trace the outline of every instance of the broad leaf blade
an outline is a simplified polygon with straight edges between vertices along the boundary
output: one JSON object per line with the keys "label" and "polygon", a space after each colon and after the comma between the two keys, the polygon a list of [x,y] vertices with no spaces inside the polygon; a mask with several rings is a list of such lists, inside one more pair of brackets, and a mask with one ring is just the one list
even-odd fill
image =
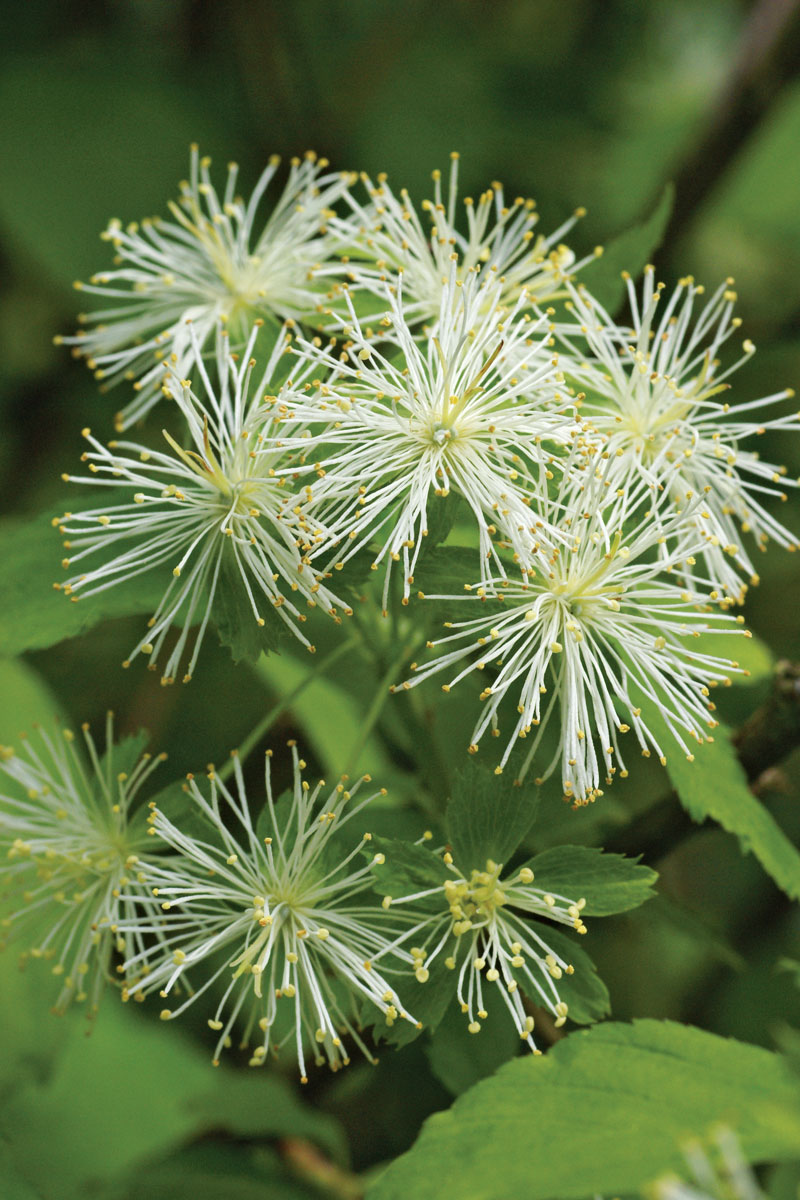
{"label": "broad leaf blade", "polygon": [[[579,1025],[588,1025],[604,1019],[611,1011],[610,996],[605,984],[598,974],[595,964],[579,943],[579,935],[566,933],[549,925],[545,928],[543,924],[535,924],[536,931],[554,952],[575,969],[573,974],[564,973],[556,985],[559,999],[568,1005],[568,1018]],[[534,993],[529,993],[531,999],[536,1002]]]}
{"label": "broad leaf blade", "polygon": [[536,887],[572,900],[586,899],[583,916],[606,916],[631,910],[651,898],[658,874],[635,859],[589,847],[564,845],[552,848],[536,856],[526,864],[534,873],[534,883]]}
{"label": "broad leaf blade", "polygon": [[467,873],[474,868],[484,870],[489,858],[500,864],[507,862],[521,843],[535,819],[539,800],[539,791],[534,785],[520,786],[514,783],[514,772],[510,770],[499,776],[475,763],[457,773],[447,812],[447,828],[455,863],[459,871]]}
{"label": "broad leaf blade", "polygon": [[516,1054],[521,1044],[518,1033],[503,1004],[492,1005],[477,1034],[469,1033],[468,1019],[462,1012],[454,993],[444,1018],[439,1024],[426,1049],[426,1054],[433,1073],[453,1095],[460,1095]]}
{"label": "broad leaf blade", "polygon": [[469,1200],[549,1200],[554,1196],[572,1200],[599,1193],[613,1195],[635,1191],[664,1171],[683,1169],[681,1141],[705,1132],[714,1122],[724,1121],[738,1134],[747,1161],[788,1160],[800,1153],[800,1107],[797,1086],[778,1054],[670,1022],[644,1020],[628,1024],[609,1023],[569,1035],[542,1057],[518,1058],[459,1098],[449,1110],[430,1117],[413,1149],[394,1162],[367,1192],[368,1200],[439,1200],[445,1179],[448,1193]]}

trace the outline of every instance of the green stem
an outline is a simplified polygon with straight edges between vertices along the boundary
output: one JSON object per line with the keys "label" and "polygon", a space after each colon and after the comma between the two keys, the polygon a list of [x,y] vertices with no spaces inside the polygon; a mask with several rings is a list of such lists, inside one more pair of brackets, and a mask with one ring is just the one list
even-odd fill
{"label": "green stem", "polygon": [[[308,686],[323,674],[348,651],[358,644],[358,639],[351,638],[336,647],[317,664],[304,678],[301,682],[268,711],[262,719],[241,743],[238,755],[239,761],[243,762],[273,724],[294,702]],[[234,761],[231,757],[215,772],[223,782],[230,777],[234,768]]]}
{"label": "green stem", "polygon": [[394,658],[379,679],[376,692],[369,708],[362,721],[359,734],[348,755],[344,774],[349,775],[353,773],[363,749],[381,714],[390,694],[389,688],[405,661],[421,641],[421,635],[416,633],[406,641],[399,655]]}

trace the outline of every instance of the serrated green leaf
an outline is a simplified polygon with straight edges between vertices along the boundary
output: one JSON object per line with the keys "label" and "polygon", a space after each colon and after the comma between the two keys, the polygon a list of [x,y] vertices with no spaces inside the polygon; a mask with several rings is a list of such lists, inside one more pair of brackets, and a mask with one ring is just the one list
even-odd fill
{"label": "serrated green leaf", "polygon": [[[402,841],[374,836],[366,852],[371,859],[377,851],[384,855],[385,861],[372,867],[376,891],[381,895],[397,898],[431,888],[440,888],[445,880],[452,877],[442,859],[424,846]],[[444,896],[441,904],[445,907]]]}
{"label": "serrated green leaf", "polygon": [[[587,1025],[603,1019],[611,1012],[609,993],[592,960],[579,943],[577,934],[571,936],[549,925],[545,928],[543,924],[536,927],[539,934],[555,953],[574,968],[574,974],[564,973],[556,984],[560,1000],[568,1005],[569,1019],[578,1024]],[[529,992],[530,998],[535,1001],[536,996]]]}
{"label": "serrated green leaf", "polygon": [[703,1133],[715,1122],[725,1122],[738,1134],[747,1161],[788,1160],[800,1153],[800,1105],[796,1084],[778,1054],[670,1022],[642,1020],[630,1024],[608,1023],[570,1034],[543,1056],[516,1059],[460,1097],[449,1110],[430,1117],[412,1149],[391,1164],[367,1192],[368,1200],[439,1200],[443,1189],[463,1200],[541,1200],[577,1200],[588,1195],[633,1192],[666,1170],[680,1171],[684,1165],[680,1142]]}
{"label": "serrated green leaf", "polygon": [[547,850],[528,861],[526,865],[534,872],[534,886],[576,901],[582,898],[586,900],[583,916],[606,916],[636,908],[652,896],[657,873],[637,860],[589,847],[564,845]]}
{"label": "serrated green leaf", "polygon": [[[85,633],[106,618],[153,613],[168,584],[161,571],[150,571],[93,595],[73,600],[52,587],[64,574],[60,562],[63,553],[57,532],[52,525],[53,518],[64,514],[64,506],[31,519],[6,521],[0,528],[0,555],[4,569],[0,577],[0,654],[13,656],[28,650],[47,648],[61,641]],[[67,506],[76,504],[75,497],[70,497]]]}
{"label": "serrated green leaf", "polygon": [[453,993],[448,1009],[425,1049],[433,1073],[453,1095],[459,1095],[483,1078],[491,1074],[501,1065],[516,1054],[520,1047],[520,1037],[503,1004],[494,1004],[488,1010],[488,1017],[481,1022],[480,1032],[474,1035],[469,1032],[468,1023]]}
{"label": "serrated green leaf", "polygon": [[256,663],[263,654],[267,654],[278,649],[286,633],[286,627],[269,602],[263,605],[262,619],[265,624],[259,625],[241,578],[240,573],[231,555],[224,555],[217,588],[214,597],[212,616],[221,643],[230,649],[234,662],[246,660]]}
{"label": "serrated green leaf", "polygon": [[463,595],[465,584],[474,582],[480,578],[480,564],[476,550],[457,546],[438,546],[419,564],[415,577],[415,586],[426,597],[437,595]]}
{"label": "serrated green leaf", "polygon": [[402,981],[401,996],[407,1012],[419,1026],[407,1020],[396,1020],[392,1026],[387,1026],[384,1018],[371,1003],[366,1003],[362,1012],[362,1021],[365,1028],[371,1028],[376,1039],[396,1048],[406,1046],[425,1031],[431,1033],[437,1029],[455,993],[456,981],[454,974],[437,961],[431,969],[429,979],[423,984],[419,983],[410,972]]}
{"label": "serrated green leaf", "polygon": [[539,789],[532,785],[516,786],[513,769],[499,776],[487,768],[472,763],[456,774],[446,816],[448,836],[453,852],[454,860],[459,870],[467,873],[473,868],[484,870],[489,858],[500,864],[506,863],[521,843],[534,821],[539,803]]}
{"label": "serrated green leaf", "polygon": [[674,742],[658,711],[653,705],[641,702],[647,724],[666,750],[666,770],[682,804],[696,822],[711,817],[738,839],[744,852],[752,852],[777,885],[792,898],[800,900],[800,853],[784,833],[764,806],[750,791],[745,774],[732,745],[730,731],[720,723],[714,730],[713,739],[693,748],[694,761],[688,761]]}
{"label": "serrated green leaf", "polygon": [[455,492],[451,491],[441,497],[434,495],[429,499],[427,513],[427,524],[428,532],[423,542],[419,562],[423,562],[425,557],[446,540],[460,514],[465,507],[462,497]]}
{"label": "serrated green leaf", "polygon": [[647,218],[639,224],[617,236],[605,246],[603,255],[580,275],[580,279],[590,293],[613,316],[623,301],[626,286],[621,273],[625,270],[636,280],[659,246],[671,214],[674,200],[674,186],[669,182],[655,207]]}

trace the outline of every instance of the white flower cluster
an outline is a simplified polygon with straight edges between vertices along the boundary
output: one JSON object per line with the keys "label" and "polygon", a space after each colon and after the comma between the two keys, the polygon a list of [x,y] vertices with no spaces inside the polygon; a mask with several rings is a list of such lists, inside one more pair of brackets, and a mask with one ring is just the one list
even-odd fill
{"label": "white flower cluster", "polygon": [[238,755],[232,754],[234,788],[210,768],[204,787],[191,775],[186,786],[194,823],[171,818],[151,801],[148,832],[172,853],[142,862],[140,873],[148,886],[122,898],[134,907],[119,931],[136,935],[138,947],[123,964],[128,983],[122,997],[143,1000],[152,993],[178,1004],[161,1010],[162,1020],[174,1020],[209,991],[216,992],[207,1021],[216,1038],[215,1063],[239,1026],[241,1048],[249,1050],[251,1066],[259,1066],[288,1043],[293,1046],[302,1082],[307,1082],[307,1055],[335,1070],[349,1062],[347,1040],[353,1041],[371,1062],[374,1057],[360,1029],[374,1009],[384,1030],[401,1020],[422,1028],[402,999],[412,980],[426,984],[441,950],[449,950],[435,966],[454,971],[454,991],[473,1034],[486,1017],[484,983],[496,983],[520,1036],[535,1053],[534,1020],[522,997],[549,1010],[559,1027],[567,1021],[568,1006],[559,995],[558,980],[574,968],[547,944],[545,928],[529,923],[531,915],[587,932],[580,916],[585,901],[550,895],[535,887],[530,867],[502,881],[497,863],[462,879],[448,851],[430,861],[445,864],[451,878],[410,896],[378,899],[374,871],[388,861],[385,853],[371,849],[372,835],[346,829],[380,793],[360,794],[369,775],[350,783],[345,777],[328,792],[322,780],[313,787],[302,777],[306,764],[291,741],[293,768],[291,788],[279,798],[273,792],[271,751],[266,753],[265,803],[254,820]]}
{"label": "white flower cluster", "polygon": [[0,845],[6,862],[0,867],[0,882],[9,913],[2,918],[3,946],[9,941],[28,943],[21,956],[46,961],[61,985],[54,1010],[61,1014],[72,1001],[88,1004],[89,1016],[95,1014],[104,984],[113,979],[112,956],[145,952],[141,929],[131,918],[145,885],[139,855],[147,843],[145,822],[135,821],[135,803],[140,790],[166,755],[137,754],[133,763],[120,761],[121,749],[113,743],[113,716],[107,715],[105,754],[100,756],[87,724],[82,730],[85,753],[81,753],[71,729],[59,729],[52,734],[38,727],[31,737],[23,737],[19,749],[0,747]]}
{"label": "white flower cluster", "polygon": [[[703,302],[702,288],[686,278],[669,295],[648,266],[640,289],[627,279],[629,313],[620,323],[592,296],[591,255],[580,260],[561,241],[573,220],[549,236],[538,235],[533,202],[507,199],[494,183],[458,217],[456,156],[446,191],[436,172],[433,197],[417,210],[405,190],[395,195],[386,180],[327,173],[312,156],[293,164],[284,192],[258,235],[255,214],[277,167],[271,162],[247,203],[237,196],[235,167],[220,198],[197,151],[171,222],[108,230],[120,268],[95,278],[91,288],[117,305],[86,318],[88,328],[72,345],[110,379],[131,376],[139,396],[125,411],[123,425],[147,412],[163,392],[171,409],[161,444],[89,441],[87,483],[104,486],[107,503],[62,518],[70,576],[61,588],[73,600],[157,569],[165,571],[164,594],[132,655],[148,654],[153,668],[166,649],[163,682],[192,676],[206,628],[225,587],[236,589],[249,619],[262,626],[275,613],[300,641],[309,606],[341,619],[350,609],[329,582],[359,555],[381,574],[382,609],[416,599],[426,543],[442,540],[450,513],[458,515],[452,538],[474,557],[435,599],[450,606],[449,633],[428,643],[436,655],[416,668],[404,688],[446,671],[445,691],[474,670],[486,671],[485,711],[469,739],[474,751],[484,732],[509,727],[499,769],[518,738],[531,738],[524,773],[556,719],[561,729],[538,778],[560,769],[564,794],[578,804],[592,800],[625,768],[620,738],[630,731],[641,751],[664,757],[673,741],[687,756],[715,725],[709,691],[740,668],[714,649],[714,635],[742,624],[730,611],[756,576],[751,553],[771,539],[792,550],[797,542],[768,507],[797,483],[748,445],[765,431],[798,432],[799,416],[780,407],[790,390],[738,403],[726,399],[732,373],[754,350],[722,367],[718,356],[738,328],[730,279]],[[177,642],[165,644],[174,624],[182,626]],[[189,628],[200,625],[188,653]]]}
{"label": "white flower cluster", "polygon": [[685,1177],[674,1174],[667,1174],[654,1181],[643,1193],[645,1200],[764,1200],[765,1196],[754,1173],[743,1156],[739,1138],[729,1126],[721,1125],[712,1130],[705,1139],[688,1141],[681,1147],[686,1164]]}

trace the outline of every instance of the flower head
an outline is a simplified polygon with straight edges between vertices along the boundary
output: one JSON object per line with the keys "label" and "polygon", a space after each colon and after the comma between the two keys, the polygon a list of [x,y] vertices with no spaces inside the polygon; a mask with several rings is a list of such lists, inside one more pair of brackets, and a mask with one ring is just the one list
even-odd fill
{"label": "flower head", "polygon": [[[169,998],[194,968],[210,971],[205,983],[174,1009],[161,1012],[164,1019],[176,1017],[219,979],[227,982],[209,1026],[217,1033],[216,1060],[241,1016],[244,1026],[243,1045],[257,1029],[251,1065],[264,1063],[275,1023],[286,1017],[290,1026],[279,1042],[294,1041],[301,1078],[307,1078],[306,1055],[310,1044],[317,1065],[327,1060],[333,1070],[349,1061],[341,1036],[348,1033],[368,1057],[372,1056],[358,1033],[358,1011],[364,1000],[375,1006],[390,1024],[400,1017],[410,1020],[393,987],[373,963],[393,942],[398,924],[370,897],[372,863],[363,866],[362,852],[371,835],[341,840],[340,833],[377,793],[352,803],[368,775],[348,790],[343,781],[325,795],[322,781],[312,788],[302,778],[303,763],[291,742],[294,772],[291,794],[273,799],[269,752],[266,761],[266,807],[255,825],[250,815],[240,763],[234,755],[235,790],[231,790],[212,770],[207,797],[191,776],[188,790],[209,831],[201,840],[180,829],[163,813],[155,810],[151,826],[177,854],[148,872],[153,897],[142,901],[138,927],[161,936],[170,952],[137,983],[139,996],[154,991]],[[140,963],[135,955],[126,966],[138,976]],[[215,968],[207,961],[219,953],[222,964]]]}
{"label": "flower head", "polygon": [[566,1022],[569,1007],[559,996],[558,981],[574,969],[548,942],[546,929],[530,920],[533,916],[569,926],[581,935],[587,932],[581,916],[586,901],[552,894],[533,886],[534,872],[526,866],[502,879],[503,866],[489,859],[484,870],[461,871],[448,850],[443,857],[451,876],[440,886],[400,897],[387,897],[383,904],[392,910],[424,904],[412,928],[403,935],[402,942],[417,941],[409,950],[418,982],[427,983],[433,961],[443,957],[445,967],[454,973],[456,994],[471,1033],[479,1033],[493,990],[501,997],[521,1038],[538,1054],[533,1036],[534,1018],[525,1010],[523,995],[550,1011],[558,1028]]}
{"label": "flower head", "polygon": [[187,374],[193,351],[185,322],[190,318],[201,346],[212,340],[219,319],[227,320],[236,341],[240,327],[248,331],[256,317],[298,318],[319,308],[320,294],[310,281],[310,272],[325,252],[325,226],[333,205],[347,189],[349,177],[342,173],[323,173],[328,163],[309,152],[302,160],[293,158],[287,184],[258,233],[258,209],[280,163],[273,156],[246,203],[237,195],[238,167],[231,163],[223,195],[219,195],[211,180],[209,162],[192,146],[190,180],[182,183],[179,201],[169,204],[173,220],[154,219],[124,226],[115,219],[102,236],[114,246],[117,267],[94,276],[88,285],[76,285],[111,302],[111,307],[81,316],[86,327],[74,337],[63,338],[107,385],[131,378],[138,394],[117,418],[120,430],[147,413],[161,396],[161,360],[174,354],[178,376]]}
{"label": "flower head", "polygon": [[444,691],[475,670],[493,669],[495,673],[480,695],[486,707],[472,734],[472,752],[488,727],[499,733],[499,708],[506,694],[518,694],[513,727],[497,771],[502,770],[517,739],[536,731],[520,775],[525,775],[553,713],[559,713],[561,725],[557,752],[539,778],[545,780],[560,761],[565,798],[584,804],[601,794],[601,777],[609,784],[617,771],[626,776],[619,735],[632,731],[646,757],[652,747],[663,760],[666,754],[641,707],[646,696],[688,757],[692,757],[686,738],[701,742],[715,726],[708,689],[727,681],[736,664],[693,647],[699,634],[739,629],[741,621],[713,608],[715,594],[689,590],[667,577],[687,564],[703,543],[680,514],[659,515],[641,505],[643,487],[605,491],[608,475],[597,472],[579,486],[565,474],[555,505],[560,511],[565,543],[551,548],[540,547],[518,581],[501,578],[468,588],[466,596],[446,598],[482,608],[478,615],[446,624],[452,632],[428,644],[442,653],[420,667],[405,688],[445,669],[457,668]]}
{"label": "flower head", "polygon": [[70,729],[52,735],[39,728],[16,749],[0,747],[0,843],[7,854],[0,876],[13,910],[3,921],[4,937],[30,946],[22,955],[48,961],[61,986],[54,1010],[62,1013],[72,1000],[89,1003],[90,1016],[97,1008],[102,988],[111,975],[112,954],[145,953],[135,925],[128,922],[142,878],[139,854],[147,843],[145,822],[134,822],[133,803],[154,769],[166,756],[137,755],[131,762],[129,753],[113,745],[113,718],[107,715],[105,754],[101,758],[87,724],[82,729],[88,761],[80,753]]}
{"label": "flower head", "polygon": [[[740,534],[751,534],[761,550],[770,538],[793,550],[798,540],[764,507],[763,498],[787,498],[784,489],[798,482],[786,479],[786,468],[764,461],[755,450],[742,447],[742,442],[770,430],[798,432],[800,417],[796,412],[765,417],[765,412],[795,394],[790,389],[738,405],[723,400],[732,374],[755,353],[752,341],[744,341],[742,357],[721,371],[717,354],[742,323],[732,315],[736,297],[730,278],[700,307],[703,289],[690,278],[682,279],[667,300],[651,266],[646,269],[640,297],[629,277],[627,284],[633,326],[618,326],[584,287],[570,287],[573,312],[580,326],[562,339],[577,361],[569,370],[585,394],[582,408],[630,478],[641,478],[667,490],[680,508],[697,495],[704,496],[704,505],[693,506],[692,519],[704,542],[702,557],[712,581],[734,599],[743,598],[742,573],[757,582],[756,570]],[[575,345],[574,334],[578,333],[584,345]]]}
{"label": "flower head", "polygon": [[[513,307],[524,293],[528,305],[545,303],[564,294],[564,282],[589,260],[577,262],[574,253],[560,240],[585,212],[580,209],[549,236],[536,233],[539,218],[534,201],[519,197],[507,203],[501,183],[493,182],[476,202],[469,196],[463,200],[467,226],[465,235],[458,228],[458,181],[459,155],[453,152],[445,198],[440,170],[433,171],[434,196],[421,204],[425,217],[421,218],[404,188],[397,197],[383,174],[375,182],[361,175],[370,199],[363,205],[351,191],[345,197],[351,213],[331,219],[330,230],[345,252],[344,273],[353,286],[383,296],[386,284],[402,273],[409,324],[435,323],[439,318],[454,253],[457,257],[459,278],[465,280],[472,271],[492,272],[501,279],[500,302]],[[323,274],[343,273],[328,265]]]}
{"label": "flower head", "polygon": [[[351,306],[346,348],[337,356],[330,348],[298,339],[299,352],[307,366],[326,369],[315,400],[294,409],[302,420],[328,418],[332,425],[325,433],[325,475],[314,492],[327,528],[344,547],[337,557],[341,563],[374,537],[382,541],[373,566],[386,562],[385,607],[392,564],[402,561],[403,597],[408,598],[418,557],[439,499],[453,492],[465,500],[477,527],[481,572],[494,559],[493,536],[499,529],[529,524],[553,461],[552,449],[569,441],[576,424],[558,393],[558,362],[552,353],[548,317],[530,317],[525,296],[508,309],[501,304],[502,283],[492,272],[471,273],[462,284],[453,268],[442,294],[437,332],[419,343],[411,333],[403,281],[384,295],[387,308],[380,345],[373,343]],[[326,542],[315,553],[325,554]]]}
{"label": "flower head", "polygon": [[742,1154],[740,1144],[733,1130],[726,1126],[719,1126],[705,1144],[697,1140],[688,1141],[682,1148],[689,1176],[685,1179],[675,1174],[664,1175],[652,1183],[644,1192],[648,1200],[764,1200],[764,1194]]}
{"label": "flower head", "polygon": [[[150,656],[153,670],[172,623],[182,624],[181,633],[168,655],[161,682],[173,683],[188,641],[191,624],[200,623],[183,681],[192,676],[223,573],[229,575],[228,585],[238,588],[259,627],[265,625],[265,605],[272,609],[299,640],[309,645],[299,626],[306,619],[291,597],[334,614],[338,601],[309,564],[308,553],[319,532],[306,518],[302,509],[312,493],[307,483],[300,493],[300,482],[310,474],[298,449],[288,451],[281,436],[284,431],[302,445],[301,430],[278,397],[263,394],[287,345],[279,338],[263,372],[253,384],[255,361],[251,357],[258,330],[254,327],[240,362],[229,353],[225,329],[218,330],[216,358],[219,387],[212,385],[195,340],[195,367],[202,381],[203,396],[170,367],[164,388],[187,422],[190,447],[184,449],[165,431],[166,449],[158,451],[133,442],[115,441],[106,448],[87,431],[89,479],[67,475],[63,479],[116,489],[109,505],[66,515],[55,523],[66,537],[64,568],[103,556],[101,563],[72,576],[60,587],[74,601],[157,568],[171,568],[168,587],[126,665],[140,653]],[[119,500],[120,488],[130,498]]]}

